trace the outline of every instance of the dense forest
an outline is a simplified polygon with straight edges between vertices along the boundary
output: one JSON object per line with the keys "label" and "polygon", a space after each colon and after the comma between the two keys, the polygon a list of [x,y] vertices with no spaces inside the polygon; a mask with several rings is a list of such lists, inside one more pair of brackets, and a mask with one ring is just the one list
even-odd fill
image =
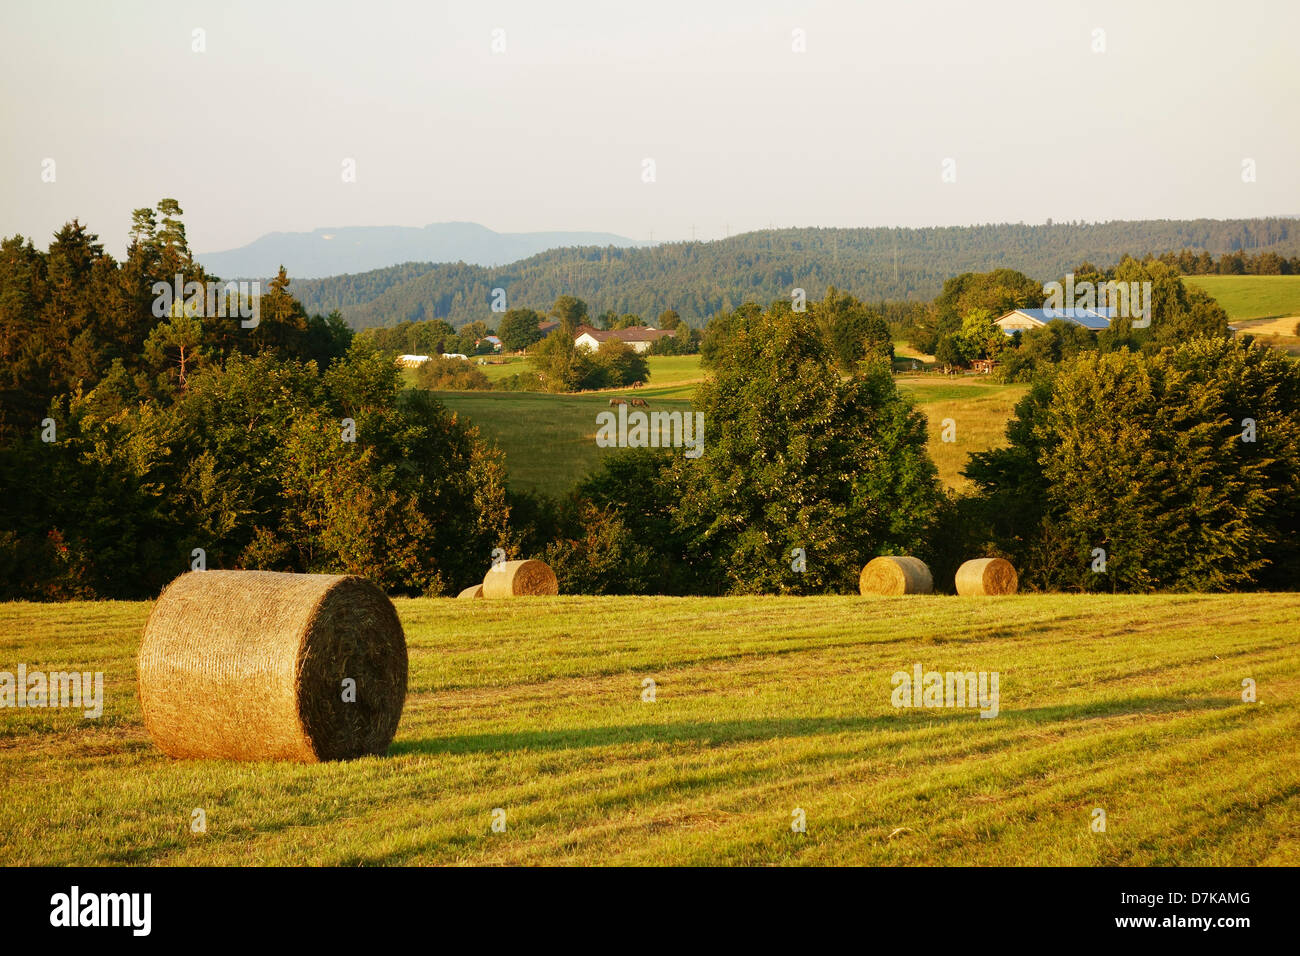
{"label": "dense forest", "polygon": [[1104,269],[1116,265],[1124,255],[1144,256],[1187,250],[1178,266],[1184,274],[1206,269],[1205,260],[1240,251],[1231,263],[1244,269],[1245,257],[1272,253],[1265,266],[1288,272],[1300,269],[1300,221],[1282,218],[1262,219],[984,225],[917,229],[789,229],[760,231],[711,242],[672,243],[644,249],[595,247],[552,250],[497,269],[453,264],[410,263],[359,274],[295,282],[295,292],[307,312],[326,314],[337,309],[354,329],[442,318],[457,328],[474,320],[492,321],[493,289],[505,289],[506,307],[541,307],[566,293],[588,301],[593,315],[609,311],[654,316],[673,308],[690,325],[701,328],[711,316],[750,302],[770,302],[790,295],[791,288],[803,287],[810,298],[820,298],[831,285],[866,301],[929,301],[949,277],[962,273],[1010,267],[1040,281],[1056,277],[1084,260]]}
{"label": "dense forest", "polygon": [[353,337],[337,316],[306,315],[283,272],[262,289],[253,323],[242,312],[161,294],[178,274],[185,284],[209,279],[189,251],[179,203],[166,198],[155,209],[136,209],[126,258],[119,262],[76,220],[59,230],[46,252],[17,236],[0,245],[0,488],[0,598],[150,597],[184,569],[228,567],[305,572],[348,569],[398,593],[441,593],[480,573],[492,547],[510,545],[503,462],[469,427],[423,391],[404,389],[392,359]]}

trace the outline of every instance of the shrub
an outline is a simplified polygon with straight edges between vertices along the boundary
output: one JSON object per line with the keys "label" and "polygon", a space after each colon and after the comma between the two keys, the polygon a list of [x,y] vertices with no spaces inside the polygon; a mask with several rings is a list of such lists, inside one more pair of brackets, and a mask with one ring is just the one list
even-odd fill
{"label": "shrub", "polygon": [[645,593],[650,589],[652,554],[650,549],[641,544],[615,513],[585,501],[574,504],[568,533],[549,544],[541,557],[556,573],[561,594],[622,594]]}
{"label": "shrub", "polygon": [[649,378],[650,372],[644,357],[626,343],[616,340],[603,342],[593,358],[591,371],[580,387],[589,389],[625,387],[637,381],[646,382]]}
{"label": "shrub", "polygon": [[430,390],[471,390],[490,389],[492,384],[482,370],[473,364],[472,360],[442,358],[441,356],[431,356],[428,360],[419,366],[415,373],[415,382],[418,387]]}

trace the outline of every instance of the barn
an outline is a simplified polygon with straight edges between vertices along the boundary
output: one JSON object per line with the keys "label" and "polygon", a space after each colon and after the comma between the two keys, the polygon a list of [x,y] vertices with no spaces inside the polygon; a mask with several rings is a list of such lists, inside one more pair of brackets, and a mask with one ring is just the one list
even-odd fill
{"label": "barn", "polygon": [[574,345],[594,351],[599,349],[600,345],[608,341],[622,341],[638,353],[645,353],[654,342],[664,337],[673,335],[673,331],[650,328],[645,326],[633,326],[621,329],[604,331],[585,325],[577,327]]}
{"label": "barn", "polygon": [[1046,326],[1051,321],[1058,320],[1073,323],[1094,332],[1108,328],[1116,312],[1114,306],[1094,309],[1078,308],[1048,309],[1015,309],[994,320],[996,324],[1008,335]]}

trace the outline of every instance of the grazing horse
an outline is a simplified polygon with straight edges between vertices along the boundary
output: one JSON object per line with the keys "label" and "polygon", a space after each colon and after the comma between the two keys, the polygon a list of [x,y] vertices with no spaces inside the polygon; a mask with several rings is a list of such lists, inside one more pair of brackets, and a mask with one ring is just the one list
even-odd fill
{"label": "grazing horse", "polygon": [[631,386],[634,390],[643,387],[643,382],[638,380],[633,382]]}
{"label": "grazing horse", "polygon": [[648,407],[648,403],[646,400],[639,398],[633,398],[629,400],[629,405],[636,407]]}
{"label": "grazing horse", "polygon": [[627,404],[623,399],[611,398],[609,401],[609,406],[613,407],[614,406],[623,405]]}

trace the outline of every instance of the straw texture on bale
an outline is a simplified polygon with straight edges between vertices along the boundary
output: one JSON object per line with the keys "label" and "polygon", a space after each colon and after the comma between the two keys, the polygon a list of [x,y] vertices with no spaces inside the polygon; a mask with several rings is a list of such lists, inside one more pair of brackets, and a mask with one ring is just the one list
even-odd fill
{"label": "straw texture on bale", "polygon": [[[354,576],[211,570],[186,573],[168,585],[149,616],[139,654],[139,693],[146,729],[157,746],[171,757],[314,762],[384,754],[396,733],[406,694],[408,657],[403,631],[392,602],[373,582]],[[345,679],[355,680],[354,693],[345,694]]]}
{"label": "straw texture on bale", "polygon": [[909,556],[881,556],[870,561],[861,571],[859,583],[861,595],[885,595],[930,594],[933,590],[933,578],[930,570],[924,562],[917,558]]}
{"label": "straw texture on bale", "polygon": [[462,590],[458,595],[458,599],[479,599],[483,597],[483,587],[480,583]]}
{"label": "straw texture on bale", "polygon": [[482,587],[483,598],[496,598],[524,596],[558,595],[558,582],[553,570],[544,562],[536,560],[503,561],[491,567],[485,576]]}
{"label": "straw texture on bale", "polygon": [[957,593],[961,595],[1008,595],[1018,592],[1018,575],[1011,563],[1001,558],[983,558],[968,561],[962,564],[957,571],[955,580]]}

